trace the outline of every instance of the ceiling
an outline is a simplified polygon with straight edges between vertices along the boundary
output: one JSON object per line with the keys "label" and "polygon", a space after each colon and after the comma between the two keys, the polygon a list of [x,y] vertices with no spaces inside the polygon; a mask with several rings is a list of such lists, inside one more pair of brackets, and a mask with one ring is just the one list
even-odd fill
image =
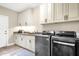
{"label": "ceiling", "polygon": [[41,4],[37,3],[39,4],[35,3],[0,3],[0,6],[2,6],[15,11],[18,12],[20,12],[24,10],[29,8],[33,8]]}

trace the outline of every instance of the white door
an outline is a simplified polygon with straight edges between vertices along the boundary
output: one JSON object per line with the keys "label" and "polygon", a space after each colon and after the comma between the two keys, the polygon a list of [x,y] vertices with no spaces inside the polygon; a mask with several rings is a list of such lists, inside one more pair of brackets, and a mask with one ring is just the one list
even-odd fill
{"label": "white door", "polygon": [[7,46],[8,40],[8,16],[0,15],[0,47],[2,47]]}

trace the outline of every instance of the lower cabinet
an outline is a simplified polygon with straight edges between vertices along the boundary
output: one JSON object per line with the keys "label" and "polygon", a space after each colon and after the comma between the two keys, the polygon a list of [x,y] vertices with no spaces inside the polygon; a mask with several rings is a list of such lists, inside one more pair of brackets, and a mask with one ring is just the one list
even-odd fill
{"label": "lower cabinet", "polygon": [[15,35],[15,43],[20,46],[21,46],[21,40],[22,42],[21,35]]}
{"label": "lower cabinet", "polygon": [[24,44],[23,44],[25,48],[26,48],[34,52],[35,52],[35,36],[23,36],[24,40]]}
{"label": "lower cabinet", "polygon": [[32,51],[35,52],[35,36],[31,36],[23,35],[17,34],[19,35],[16,35],[15,43],[20,46],[27,49]]}

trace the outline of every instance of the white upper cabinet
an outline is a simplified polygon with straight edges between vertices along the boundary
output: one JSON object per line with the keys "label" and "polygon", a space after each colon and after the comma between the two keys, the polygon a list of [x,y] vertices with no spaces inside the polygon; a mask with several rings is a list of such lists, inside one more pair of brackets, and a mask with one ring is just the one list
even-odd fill
{"label": "white upper cabinet", "polygon": [[[23,24],[24,19],[22,18],[24,18],[22,14],[19,14],[18,17],[18,23],[19,27],[20,25],[24,25]],[[22,21],[22,19],[23,19],[23,20]]]}
{"label": "white upper cabinet", "polygon": [[41,5],[40,6],[40,23],[42,24],[47,23],[48,11],[48,4],[43,4]]}
{"label": "white upper cabinet", "polygon": [[29,25],[33,25],[32,19],[33,21],[32,9],[27,9],[29,10],[24,11],[20,13],[19,12],[18,19],[18,25],[26,26]]}
{"label": "white upper cabinet", "polygon": [[56,20],[56,22],[63,21],[63,4],[59,3],[55,3],[54,6],[54,13],[53,17],[54,17],[53,21],[55,22]]}
{"label": "white upper cabinet", "polygon": [[49,3],[48,6],[48,17],[47,17],[48,19],[48,23],[52,23],[53,21],[53,17],[52,17],[54,13],[53,12],[53,4]]}
{"label": "white upper cabinet", "polygon": [[79,20],[79,4],[77,3],[54,3],[50,4],[46,4],[40,5],[40,18],[41,22],[40,20],[41,24],[45,24],[56,23],[63,22],[74,21]]}
{"label": "white upper cabinet", "polygon": [[51,8],[50,14],[51,12],[51,24],[53,22],[54,18],[54,12],[55,14],[54,9],[55,11],[54,6],[54,4],[52,2],[51,6],[50,10]]}
{"label": "white upper cabinet", "polygon": [[67,3],[63,4],[63,9],[64,21],[73,21],[74,20],[75,21],[79,19],[79,5],[78,7],[79,4],[77,3]]}
{"label": "white upper cabinet", "polygon": [[77,3],[70,3],[69,6],[69,20],[78,20],[79,18],[79,4]]}
{"label": "white upper cabinet", "polygon": [[51,3],[48,3],[40,5],[40,24],[43,24],[52,23],[52,21],[51,16],[52,18],[51,12],[52,8],[50,7],[52,7]]}
{"label": "white upper cabinet", "polygon": [[[40,24],[48,24],[58,22],[62,22],[71,21],[75,20],[73,21],[78,20],[79,20],[79,4],[77,3],[44,3],[40,5],[40,17],[39,15],[40,19]],[[32,22],[33,18],[33,14],[31,13],[33,13],[32,9],[29,9],[19,14],[18,19],[18,24],[21,25],[33,25],[33,20]]]}
{"label": "white upper cabinet", "polygon": [[63,7],[63,11],[62,9],[63,14],[63,18],[64,22],[66,20],[68,20],[69,14],[69,4],[67,3],[63,3],[62,5]]}
{"label": "white upper cabinet", "polygon": [[[73,21],[73,20],[75,21],[79,19],[79,4],[78,3],[56,3],[54,4],[54,9],[52,10],[53,11],[53,14],[51,19],[53,18],[53,22],[52,23],[54,23],[54,22],[66,22],[66,21]],[[54,10],[54,11],[53,10]]]}

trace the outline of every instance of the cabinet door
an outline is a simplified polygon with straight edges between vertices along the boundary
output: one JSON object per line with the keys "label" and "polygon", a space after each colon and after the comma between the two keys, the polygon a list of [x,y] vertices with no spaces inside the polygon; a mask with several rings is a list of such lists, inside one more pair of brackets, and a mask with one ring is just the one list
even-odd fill
{"label": "cabinet door", "polygon": [[23,43],[23,47],[28,49],[34,52],[35,52],[35,37],[33,36],[24,36]]}
{"label": "cabinet door", "polygon": [[54,21],[59,22],[59,21],[63,21],[63,4],[61,3],[55,3],[54,6],[54,10],[55,14],[54,12],[54,19],[55,17]]}
{"label": "cabinet door", "polygon": [[53,4],[49,3],[48,6],[48,14],[47,19],[47,23],[52,23],[53,21],[52,15],[53,16],[54,16],[53,13]]}
{"label": "cabinet door", "polygon": [[53,14],[55,13],[54,10],[54,3],[52,3],[51,6],[51,22],[53,22],[54,18],[55,15]]}
{"label": "cabinet door", "polygon": [[16,35],[15,43],[20,46],[30,50],[34,52],[35,52],[35,37],[33,36],[19,35]]}
{"label": "cabinet door", "polygon": [[33,21],[32,23],[33,18],[32,15],[33,17],[32,13],[32,9],[28,9],[28,10],[21,13],[19,13],[18,18],[18,25],[26,26],[29,25],[33,25]]}
{"label": "cabinet door", "polygon": [[23,34],[21,37],[21,46],[25,48],[27,48],[27,39]]}
{"label": "cabinet door", "polygon": [[31,44],[31,40],[29,39],[27,39],[27,49],[32,50],[30,48]]}
{"label": "cabinet door", "polygon": [[47,23],[48,11],[48,4],[44,4],[40,5],[40,22],[41,24],[46,23]]}
{"label": "cabinet door", "polygon": [[69,20],[77,20],[77,19],[79,16],[79,10],[78,3],[69,3]]}
{"label": "cabinet door", "polygon": [[35,39],[31,39],[31,43],[30,48],[34,53],[35,51]]}
{"label": "cabinet door", "polygon": [[18,35],[18,41],[19,45],[23,47],[23,36],[22,35]]}
{"label": "cabinet door", "polygon": [[18,41],[17,36],[15,33],[14,38],[15,43],[16,45]]}
{"label": "cabinet door", "polygon": [[34,52],[35,52],[35,37],[33,36],[28,36],[29,40],[28,38],[28,49]]}
{"label": "cabinet door", "polygon": [[69,4],[68,3],[64,3],[63,6],[63,15],[64,19],[63,17],[64,22],[66,20],[68,20],[69,16]]}
{"label": "cabinet door", "polygon": [[[18,16],[18,23],[19,27],[20,25],[24,26],[24,20],[25,16],[24,18],[24,13],[20,13]],[[27,17],[27,16],[26,15],[26,17]]]}
{"label": "cabinet door", "polygon": [[15,44],[16,42],[16,44],[21,46],[21,35],[16,35]]}
{"label": "cabinet door", "polygon": [[27,36],[26,35],[22,35],[21,38],[21,46],[27,49],[29,48],[29,40]]}

